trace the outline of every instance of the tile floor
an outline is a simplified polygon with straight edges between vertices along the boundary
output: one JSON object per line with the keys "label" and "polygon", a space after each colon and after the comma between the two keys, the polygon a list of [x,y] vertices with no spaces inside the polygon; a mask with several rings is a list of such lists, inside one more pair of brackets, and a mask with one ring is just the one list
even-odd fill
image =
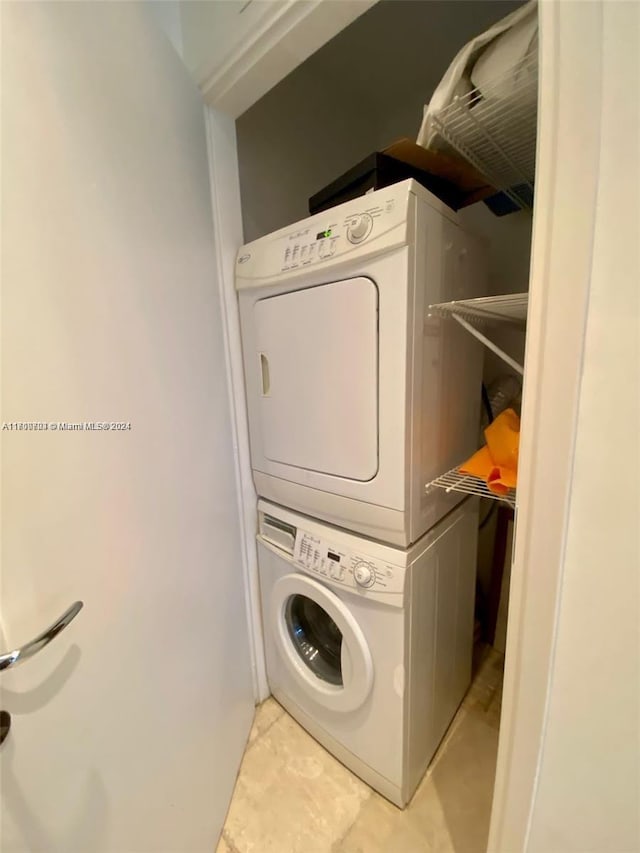
{"label": "tile floor", "polygon": [[272,698],[258,708],[217,853],[432,853],[485,853],[496,761],[502,689],[503,656],[486,646],[477,652],[473,683],[413,799],[404,812],[396,808],[351,773],[312,739]]}

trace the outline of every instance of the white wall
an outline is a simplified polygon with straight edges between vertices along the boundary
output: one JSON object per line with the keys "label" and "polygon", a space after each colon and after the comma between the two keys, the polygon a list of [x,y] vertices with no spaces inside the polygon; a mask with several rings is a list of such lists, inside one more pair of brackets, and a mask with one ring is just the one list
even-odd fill
{"label": "white wall", "polygon": [[148,10],[151,14],[157,25],[165,34],[172,44],[179,56],[183,57],[183,46],[182,29],[180,15],[180,8],[181,4],[180,0],[145,0]]}
{"label": "white wall", "polygon": [[546,723],[527,850],[535,853],[635,852],[640,849],[640,545],[638,530],[640,515],[640,343],[640,260],[638,250],[640,211],[637,193],[629,189],[640,187],[640,128],[638,99],[628,99],[627,81],[640,79],[637,45],[640,32],[640,6],[628,3],[603,3],[603,102],[601,148],[592,268],[562,584]]}
{"label": "white wall", "polygon": [[244,235],[247,242],[308,215],[307,199],[337,176],[369,154],[376,134],[375,117],[370,111],[354,116],[352,100],[346,92],[329,84],[325,75],[307,62],[286,78],[238,120],[237,130]]}

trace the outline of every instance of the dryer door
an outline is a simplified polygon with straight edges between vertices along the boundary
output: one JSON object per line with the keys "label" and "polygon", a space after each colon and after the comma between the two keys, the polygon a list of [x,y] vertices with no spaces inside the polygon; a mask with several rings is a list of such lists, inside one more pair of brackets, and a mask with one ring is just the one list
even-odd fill
{"label": "dryer door", "polygon": [[348,712],[360,707],[368,697],[373,684],[373,667],[371,655],[364,635],[353,615],[338,597],[331,591],[312,579],[300,574],[289,574],[279,579],[273,587],[271,599],[271,618],[278,650],[293,676],[311,697],[321,705],[332,710]]}
{"label": "dryer door", "polygon": [[376,475],[378,468],[378,291],[373,281],[365,277],[357,277],[262,299],[254,304],[254,317],[258,352],[256,353],[260,392],[258,401],[264,454],[271,462],[357,481],[368,481]]}

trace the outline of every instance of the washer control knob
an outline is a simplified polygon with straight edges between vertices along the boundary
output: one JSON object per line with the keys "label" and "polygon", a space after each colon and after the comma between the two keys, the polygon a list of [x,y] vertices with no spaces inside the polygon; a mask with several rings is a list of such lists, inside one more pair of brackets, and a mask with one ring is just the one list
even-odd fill
{"label": "washer control knob", "polygon": [[347,229],[347,237],[350,242],[355,243],[362,242],[369,234],[372,228],[373,222],[372,218],[369,214],[365,213],[354,216]]}
{"label": "washer control knob", "polygon": [[367,588],[373,586],[375,582],[375,575],[374,571],[370,565],[364,562],[358,562],[354,568],[354,578],[359,586]]}

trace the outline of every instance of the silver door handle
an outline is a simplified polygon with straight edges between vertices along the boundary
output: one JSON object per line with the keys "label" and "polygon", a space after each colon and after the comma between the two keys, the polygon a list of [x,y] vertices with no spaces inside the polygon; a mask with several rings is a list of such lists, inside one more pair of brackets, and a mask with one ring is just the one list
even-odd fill
{"label": "silver door handle", "polygon": [[23,646],[12,651],[0,655],[0,671],[10,667],[19,665],[34,655],[53,640],[77,615],[83,607],[83,601],[76,601],[50,626],[41,634]]}

